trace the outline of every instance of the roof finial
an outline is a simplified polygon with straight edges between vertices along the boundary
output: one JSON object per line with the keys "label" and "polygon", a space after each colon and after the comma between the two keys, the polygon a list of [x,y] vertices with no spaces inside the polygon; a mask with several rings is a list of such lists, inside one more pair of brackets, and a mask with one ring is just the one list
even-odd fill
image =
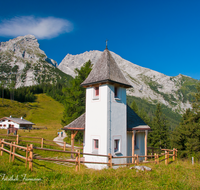
{"label": "roof finial", "polygon": [[106,49],[108,49],[107,44],[108,40],[106,40]]}

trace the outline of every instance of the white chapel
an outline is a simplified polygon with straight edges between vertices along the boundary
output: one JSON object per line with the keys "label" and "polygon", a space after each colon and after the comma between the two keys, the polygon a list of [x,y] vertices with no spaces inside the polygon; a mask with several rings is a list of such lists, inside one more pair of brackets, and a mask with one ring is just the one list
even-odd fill
{"label": "white chapel", "polygon": [[[68,125],[63,128],[65,130],[71,130],[72,147],[73,145],[74,138],[78,131],[84,131],[83,153],[90,153],[84,156],[86,162],[108,162],[108,158],[99,156],[89,155],[90,154],[106,155],[111,154],[116,157],[121,156],[133,156],[134,154],[143,155],[147,155],[147,135],[150,128],[126,103],[126,88],[132,87],[126,79],[116,63],[108,49],[106,48],[86,79],[81,85],[86,89],[86,112]],[[90,168],[99,169],[107,168],[107,165],[86,163],[86,166]],[[111,161],[115,164],[120,163],[126,163],[132,160],[131,159],[123,158],[118,159],[116,158]]]}

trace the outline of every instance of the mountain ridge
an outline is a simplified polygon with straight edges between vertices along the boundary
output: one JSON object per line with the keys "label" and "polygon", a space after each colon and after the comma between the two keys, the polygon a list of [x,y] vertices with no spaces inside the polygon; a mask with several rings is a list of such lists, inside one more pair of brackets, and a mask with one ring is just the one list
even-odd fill
{"label": "mountain ridge", "polygon": [[[5,42],[0,42],[0,73],[1,85],[11,88],[18,88],[24,86],[29,86],[44,83],[49,83],[54,84],[59,81],[65,82],[70,78],[76,75],[74,71],[75,68],[80,68],[83,64],[89,60],[91,60],[92,64],[95,64],[101,55],[102,51],[94,50],[75,55],[67,54],[59,65],[53,60],[47,57],[44,51],[40,49],[37,39],[32,35],[27,35],[18,37]],[[123,58],[111,51],[110,52],[116,62],[129,83],[134,87],[127,90],[127,95],[144,99],[153,104],[161,103],[167,106],[179,114],[184,112],[187,108],[191,108],[193,97],[193,95],[196,91],[195,85],[198,83],[198,80],[192,78],[181,74],[173,77],[135,64]]]}
{"label": "mountain ridge", "polygon": [[[127,90],[127,95],[141,98],[146,99],[150,102],[154,104],[159,102],[167,106],[173,110],[179,113],[183,113],[187,108],[191,108],[192,93],[195,93],[195,88],[190,92],[188,85],[184,86],[184,82],[190,81],[190,85],[194,87],[198,80],[192,78],[184,75],[180,74],[174,77],[165,75],[165,74],[152,70],[148,68],[142,67],[124,59],[118,55],[111,51],[110,52],[113,57],[126,78],[133,87]],[[86,61],[91,60],[92,64],[95,64],[102,52],[97,50],[93,50],[91,51],[87,51],[81,54],[74,55],[68,54],[65,57],[58,66],[59,69],[68,74],[75,77],[74,68],[80,68]]]}
{"label": "mountain ridge", "polygon": [[54,83],[60,80],[63,80],[63,75],[67,75],[61,72],[57,67],[57,62],[47,57],[44,51],[40,49],[40,46],[35,36],[31,35],[24,36],[20,36],[16,38],[10,40],[6,42],[0,42],[0,77],[2,84],[8,87],[17,88],[24,86],[28,86],[35,85],[42,83]]}

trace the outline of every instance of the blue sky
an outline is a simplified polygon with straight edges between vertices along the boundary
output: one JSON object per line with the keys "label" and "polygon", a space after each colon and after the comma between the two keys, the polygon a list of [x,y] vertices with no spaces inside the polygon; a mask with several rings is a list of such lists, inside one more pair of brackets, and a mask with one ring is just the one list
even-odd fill
{"label": "blue sky", "polygon": [[123,58],[141,66],[152,69],[170,76],[175,76],[181,73],[196,79],[200,79],[200,0],[139,0],[90,0],[47,0],[37,0],[31,1],[17,0],[7,0],[0,3],[1,10],[0,13],[0,41],[6,41],[20,35],[24,35],[31,33],[37,37],[40,44],[40,48],[51,58],[60,63],[67,53],[75,55],[86,51],[95,50],[103,51],[105,48],[105,40],[108,39],[108,48],[119,55]]}

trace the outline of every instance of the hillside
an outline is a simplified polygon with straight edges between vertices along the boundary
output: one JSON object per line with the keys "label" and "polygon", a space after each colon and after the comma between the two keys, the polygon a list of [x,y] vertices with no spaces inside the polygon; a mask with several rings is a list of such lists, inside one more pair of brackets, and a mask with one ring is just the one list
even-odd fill
{"label": "hillside", "polygon": [[[198,81],[189,77],[179,74],[178,76],[172,77],[163,74],[153,70],[139,66],[124,59],[118,55],[113,52],[110,52],[126,78],[130,83],[134,87],[127,90],[127,95],[141,98],[147,100],[150,104],[155,104],[159,102],[165,105],[173,110],[178,113],[183,113],[186,108],[191,108],[192,96],[193,93],[197,91],[195,87]],[[75,76],[74,69],[76,68],[80,68],[84,63],[90,59],[94,65],[102,53],[101,51],[90,51],[77,55],[73,55],[67,54],[66,56],[59,65],[58,68],[64,72],[74,77]]]}
{"label": "hillside", "polygon": [[[157,105],[153,104],[152,104],[149,102],[147,100],[132,96],[127,96],[127,103],[130,107],[133,101],[135,101],[140,112],[142,110],[146,112],[151,119],[155,116],[155,112],[156,112]],[[172,109],[163,104],[161,105],[162,111],[162,112],[166,118],[168,122],[167,126],[168,125],[170,130],[174,130],[177,125],[179,125],[179,124],[181,120],[181,115],[173,111],[172,110]]]}
{"label": "hillside", "polygon": [[[4,99],[4,103],[2,106],[2,99],[0,99],[0,109],[1,107],[0,117],[4,117],[5,116],[9,117],[11,115],[14,117],[19,117],[23,116],[25,119],[30,121],[34,123],[38,126],[47,127],[47,129],[36,130],[32,131],[28,134],[28,136],[32,136],[32,135],[41,137],[49,139],[53,139],[57,134],[58,130],[62,127],[61,122],[62,114],[64,110],[64,108],[62,104],[56,101],[50,97],[44,94],[43,94],[36,95],[37,98],[35,102],[31,103],[20,103],[16,101],[11,101],[7,99]],[[20,130],[19,133],[21,134],[24,132]]]}
{"label": "hillside", "polygon": [[49,83],[54,84],[60,81],[64,82],[70,78],[72,78],[68,75],[67,75],[60,70],[56,68],[57,62],[47,57],[45,53],[39,48],[39,44],[36,38],[32,35],[28,35],[22,36],[10,40],[6,42],[0,42],[0,79],[4,85],[4,86],[17,88],[23,86],[28,86],[35,85],[43,83]]}

